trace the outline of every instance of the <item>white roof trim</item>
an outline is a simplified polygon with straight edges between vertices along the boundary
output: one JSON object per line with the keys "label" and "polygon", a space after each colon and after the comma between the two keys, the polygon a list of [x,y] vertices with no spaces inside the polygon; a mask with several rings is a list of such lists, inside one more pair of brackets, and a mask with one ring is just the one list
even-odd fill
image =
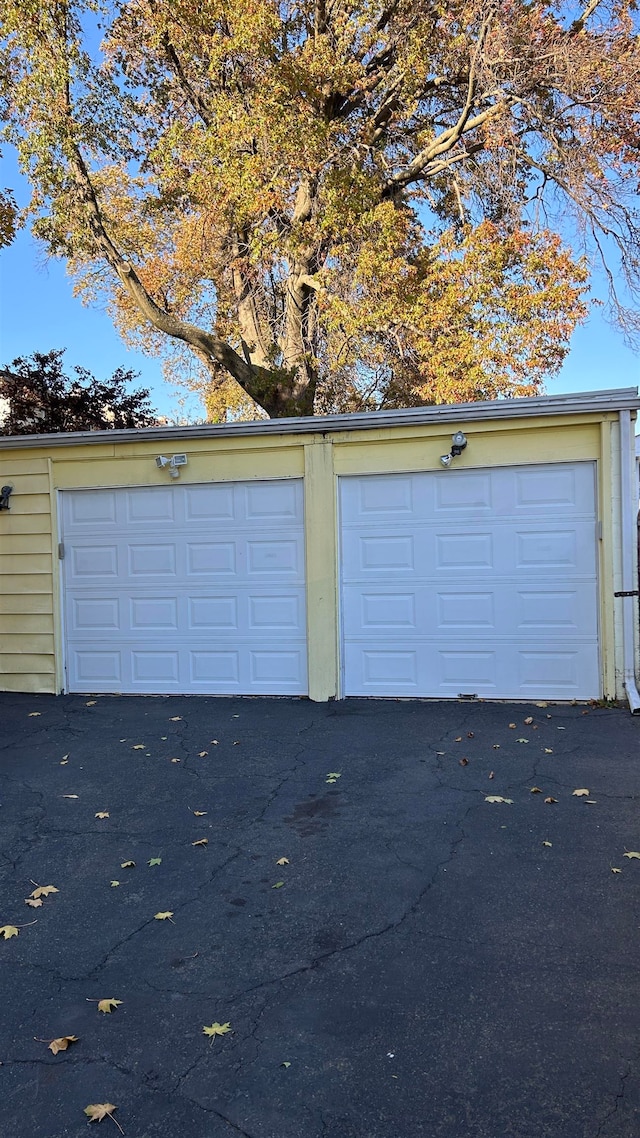
{"label": "white roof trim", "polygon": [[162,441],[235,436],[327,433],[398,427],[408,427],[439,423],[453,423],[540,416],[637,410],[640,406],[637,387],[525,398],[503,399],[471,403],[449,404],[404,409],[321,416],[275,419],[247,422],[185,426],[161,426],[148,428],[8,436],[0,436],[0,449],[67,446],[138,441]]}

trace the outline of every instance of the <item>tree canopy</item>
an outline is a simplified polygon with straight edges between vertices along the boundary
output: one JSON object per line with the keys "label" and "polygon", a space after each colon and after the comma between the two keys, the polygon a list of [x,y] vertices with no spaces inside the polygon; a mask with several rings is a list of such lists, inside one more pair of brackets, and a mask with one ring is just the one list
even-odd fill
{"label": "tree canopy", "polygon": [[35,353],[30,357],[19,357],[0,370],[0,434],[8,435],[102,430],[151,426],[158,422],[148,400],[149,392],[143,388],[131,390],[131,385],[137,377],[136,373],[119,369],[107,381],[99,381],[84,368],[74,367],[74,377],[63,372],[63,351],[52,351],[46,354]]}
{"label": "tree canopy", "polygon": [[[520,0],[104,0],[1,0],[6,137],[16,144],[34,191],[30,209],[35,231],[51,254],[66,258],[85,299],[104,303],[126,338],[151,351],[190,350],[209,378],[208,406],[213,417],[248,398],[273,417],[327,410],[454,401],[534,392],[563,361],[572,331],[587,313],[588,252],[613,257],[632,296],[640,273],[640,221],[636,198],[640,165],[640,48],[633,0],[585,0],[584,4]],[[618,307],[627,331],[634,331],[634,316]]]}

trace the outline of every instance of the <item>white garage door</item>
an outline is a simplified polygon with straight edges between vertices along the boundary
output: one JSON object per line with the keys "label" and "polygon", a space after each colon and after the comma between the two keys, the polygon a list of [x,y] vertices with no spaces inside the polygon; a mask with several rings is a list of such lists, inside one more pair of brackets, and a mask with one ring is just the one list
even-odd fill
{"label": "white garage door", "polygon": [[596,566],[595,467],[590,462],[552,465],[341,478],[343,687],[344,695],[453,697],[468,695],[501,698],[596,698],[600,696]]}
{"label": "white garage door", "polygon": [[307,692],[304,572],[303,499],[301,480],[272,481],[62,492],[64,611],[68,691],[79,692],[254,694],[302,694]]}

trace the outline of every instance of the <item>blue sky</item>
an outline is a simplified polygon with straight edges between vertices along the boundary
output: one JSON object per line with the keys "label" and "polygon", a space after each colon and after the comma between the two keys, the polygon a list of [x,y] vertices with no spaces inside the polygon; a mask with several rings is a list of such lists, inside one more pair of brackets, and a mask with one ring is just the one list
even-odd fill
{"label": "blue sky", "polygon": [[[197,399],[191,398],[183,410],[178,403],[179,392],[164,382],[160,361],[126,348],[107,315],[96,308],[86,308],[72,295],[72,284],[61,262],[47,261],[27,232],[21,231],[11,247],[0,251],[0,366],[17,357],[64,347],[66,366],[81,365],[101,379],[106,379],[118,366],[140,372],[139,384],[150,389],[153,406],[159,413],[174,418],[186,413],[192,418],[203,417],[202,409]],[[635,386],[640,383],[640,354],[626,347],[620,334],[608,324],[602,308],[595,308],[586,325],[576,331],[569,355],[560,374],[550,379],[546,387],[549,394]],[[0,184],[17,188],[22,205],[26,199],[23,183],[10,156],[5,154]],[[596,280],[594,294],[604,296],[603,283]]]}

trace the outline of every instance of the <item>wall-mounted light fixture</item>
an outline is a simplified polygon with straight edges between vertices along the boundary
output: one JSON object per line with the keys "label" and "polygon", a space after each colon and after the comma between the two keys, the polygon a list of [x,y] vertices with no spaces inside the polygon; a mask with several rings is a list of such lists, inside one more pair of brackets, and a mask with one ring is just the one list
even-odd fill
{"label": "wall-mounted light fixture", "polygon": [[10,509],[9,499],[14,487],[9,484],[0,487],[0,510],[4,510],[9,511]]}
{"label": "wall-mounted light fixture", "polygon": [[173,479],[179,478],[180,472],[179,468],[188,464],[188,459],[186,454],[176,454],[169,458],[165,456],[157,456],[155,460],[156,466],[160,469],[164,469],[168,470],[169,476]]}
{"label": "wall-mounted light fixture", "polygon": [[458,457],[467,446],[467,439],[462,431],[457,431],[452,437],[452,445],[450,453],[440,456],[440,462],[442,466],[446,468],[451,465],[453,458]]}

